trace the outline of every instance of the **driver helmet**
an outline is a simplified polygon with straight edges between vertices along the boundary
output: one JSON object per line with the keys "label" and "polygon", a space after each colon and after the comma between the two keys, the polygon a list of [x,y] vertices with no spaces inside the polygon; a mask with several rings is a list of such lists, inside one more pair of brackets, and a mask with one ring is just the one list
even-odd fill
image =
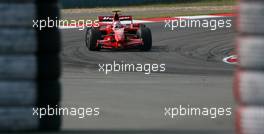
{"label": "driver helmet", "polygon": [[115,21],[113,24],[113,28],[121,28],[122,26],[120,22],[119,21]]}

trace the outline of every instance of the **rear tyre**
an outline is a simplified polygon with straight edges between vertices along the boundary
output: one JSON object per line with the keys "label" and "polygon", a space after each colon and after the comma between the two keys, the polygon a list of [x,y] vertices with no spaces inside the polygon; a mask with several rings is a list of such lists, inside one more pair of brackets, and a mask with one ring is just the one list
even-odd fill
{"label": "rear tyre", "polygon": [[89,28],[88,30],[87,28],[86,35],[86,47],[91,51],[99,51],[100,49],[101,48],[97,47],[96,48],[97,40],[100,40],[101,36],[101,33],[99,29],[97,28]]}
{"label": "rear tyre", "polygon": [[147,27],[142,27],[138,30],[138,34],[139,38],[141,38],[143,41],[143,45],[139,48],[143,51],[150,51],[152,47],[152,37],[151,30]]}

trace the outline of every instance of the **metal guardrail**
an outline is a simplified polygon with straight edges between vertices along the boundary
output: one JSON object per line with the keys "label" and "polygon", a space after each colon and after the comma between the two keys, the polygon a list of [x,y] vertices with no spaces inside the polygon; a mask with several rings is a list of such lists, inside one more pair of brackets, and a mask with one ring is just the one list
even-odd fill
{"label": "metal guardrail", "polygon": [[56,0],[1,0],[0,3],[0,79],[0,132],[12,131],[16,132],[25,131],[54,131],[59,130],[61,122],[60,116],[45,116],[42,118],[33,115],[33,108],[44,107],[50,106],[51,107],[57,107],[60,103],[60,91],[61,89],[59,80],[61,71],[59,54],[60,50],[60,33],[58,28],[44,28],[41,31],[33,28],[33,20],[47,19],[47,17],[54,19],[59,16],[59,8]]}
{"label": "metal guardrail", "polygon": [[241,0],[239,4],[238,13],[238,29],[239,33],[236,47],[239,59],[239,63],[237,67],[234,84],[234,90],[236,99],[238,103],[237,113],[236,118],[236,126],[237,134],[264,134],[264,24],[264,0]]}

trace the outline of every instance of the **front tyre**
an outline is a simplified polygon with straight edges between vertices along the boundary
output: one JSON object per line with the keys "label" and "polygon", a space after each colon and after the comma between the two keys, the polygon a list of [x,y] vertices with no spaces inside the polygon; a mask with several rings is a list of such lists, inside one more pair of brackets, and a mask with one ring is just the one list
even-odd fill
{"label": "front tyre", "polygon": [[92,28],[87,29],[86,34],[86,47],[91,51],[98,51],[101,49],[98,47],[96,47],[97,43],[97,40],[100,40],[101,36],[101,33],[99,29],[97,28],[92,27]]}
{"label": "front tyre", "polygon": [[152,47],[152,37],[151,30],[147,27],[141,27],[138,32],[138,36],[143,40],[143,45],[139,48],[143,51],[150,51]]}

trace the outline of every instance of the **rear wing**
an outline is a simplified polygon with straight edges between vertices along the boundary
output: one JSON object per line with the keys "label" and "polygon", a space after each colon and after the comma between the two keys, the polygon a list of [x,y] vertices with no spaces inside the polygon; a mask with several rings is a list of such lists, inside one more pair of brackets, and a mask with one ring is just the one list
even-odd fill
{"label": "rear wing", "polygon": [[[99,23],[100,22],[112,22],[114,18],[113,16],[98,16]],[[133,20],[132,16],[119,16],[119,20],[122,21],[132,21]]]}

